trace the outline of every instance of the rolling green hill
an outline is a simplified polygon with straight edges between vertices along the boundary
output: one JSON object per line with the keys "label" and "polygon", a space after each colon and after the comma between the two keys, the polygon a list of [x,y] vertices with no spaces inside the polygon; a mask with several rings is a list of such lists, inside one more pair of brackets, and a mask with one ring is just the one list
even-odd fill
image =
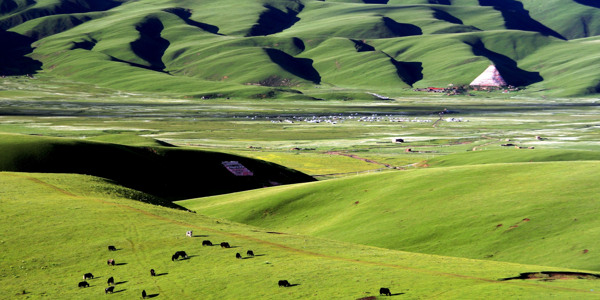
{"label": "rolling green hill", "polygon": [[[420,254],[372,247],[294,234],[273,234],[257,228],[131,200],[144,195],[95,177],[69,174],[35,174],[0,172],[1,215],[0,222],[0,243],[3,247],[0,292],[6,298],[94,299],[99,298],[138,299],[144,289],[149,296],[164,299],[319,299],[373,299],[379,295],[379,287],[388,287],[393,295],[411,299],[527,298],[594,299],[598,297],[597,280],[559,280],[560,277],[502,281],[498,279],[516,277],[525,272],[555,271],[560,272],[590,272],[548,266],[528,265]],[[226,241],[233,245],[232,249],[223,249],[217,246],[201,246],[203,239],[217,243]],[[88,288],[78,288],[82,275],[90,271],[94,276]],[[116,283],[113,295],[104,295],[108,277],[113,277]],[[186,251],[188,259],[172,262],[171,255],[176,251]],[[277,281],[287,279],[293,286],[285,288],[278,287]],[[251,248],[257,256],[249,257],[244,253]],[[116,266],[106,266],[106,260],[113,258]],[[193,230],[194,238],[185,237],[186,230]],[[243,253],[244,259],[235,259],[235,252]],[[117,251],[107,251],[107,245],[114,245]],[[157,276],[150,276],[149,269],[155,269]]]}
{"label": "rolling green hill", "polygon": [[211,216],[220,217],[276,231],[292,232],[399,250],[462,257],[600,270],[593,256],[599,246],[598,241],[597,196],[600,191],[596,183],[600,168],[599,161],[560,161],[562,162],[512,163],[421,169],[361,176],[197,199],[176,202],[183,206]]}
{"label": "rolling green hill", "polygon": [[[2,134],[0,141],[0,171],[59,173],[72,173],[93,175],[113,180],[119,184],[131,188],[168,200],[181,199],[225,193],[274,185],[313,181],[313,178],[300,172],[285,168],[275,164],[239,156],[215,152],[191,150],[148,144],[144,146],[127,146],[119,144],[95,142],[79,140],[19,135]],[[225,168],[222,161],[237,161],[253,173],[253,176],[236,176]],[[125,137],[112,137],[122,142]],[[128,140],[139,143],[139,139]]]}
{"label": "rolling green hill", "polygon": [[3,0],[0,12],[0,40],[4,46],[0,53],[6,59],[0,65],[0,73],[7,75],[39,73],[49,76],[63,77],[119,89],[167,92],[208,97],[241,96],[259,98],[293,96],[301,92],[310,97],[315,86],[326,89],[341,88],[384,92],[396,95],[411,88],[468,84],[490,64],[495,64],[509,84],[528,88],[526,93],[557,96],[581,96],[599,93],[600,72],[594,67],[599,61],[595,43],[600,32],[600,9],[595,2],[587,0],[518,0],[495,1],[490,0],[332,1],[305,0],[195,1],[150,0],[146,1],[50,0],[39,1]]}

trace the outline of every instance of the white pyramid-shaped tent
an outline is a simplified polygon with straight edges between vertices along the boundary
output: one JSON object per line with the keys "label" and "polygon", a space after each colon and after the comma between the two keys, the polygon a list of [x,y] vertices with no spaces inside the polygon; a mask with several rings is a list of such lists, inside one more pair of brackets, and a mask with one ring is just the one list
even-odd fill
{"label": "white pyramid-shaped tent", "polygon": [[502,77],[497,69],[494,65],[490,65],[487,69],[476,78],[469,84],[472,86],[479,86],[500,87],[507,85],[505,81]]}

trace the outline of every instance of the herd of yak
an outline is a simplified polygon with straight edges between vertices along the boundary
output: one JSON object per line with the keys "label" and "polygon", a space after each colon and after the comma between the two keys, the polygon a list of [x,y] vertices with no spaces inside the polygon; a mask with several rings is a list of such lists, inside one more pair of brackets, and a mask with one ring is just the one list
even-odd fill
{"label": "herd of yak", "polygon": [[[90,286],[86,280],[93,279],[94,275],[91,273],[85,273],[83,276],[83,281],[79,282],[78,285],[79,288],[85,288]],[[105,290],[105,294],[111,294],[114,292],[115,284],[114,277],[110,277],[107,281],[108,286]],[[185,251],[176,251],[172,256],[172,262],[180,259],[186,259],[189,257]],[[289,280],[278,280],[278,287],[289,287],[294,286],[287,281]],[[385,295],[390,296],[392,295],[389,288],[380,288],[380,295]],[[145,290],[142,290],[142,298],[144,299],[149,298],[157,295],[148,295]],[[232,248],[228,242],[223,242],[219,244],[221,248]],[[208,240],[204,240],[202,243],[202,246],[213,246],[212,242]],[[115,266],[115,259],[109,259],[106,263],[110,266]],[[250,257],[254,257],[254,253],[251,249],[246,252],[246,255]],[[108,245],[108,251],[117,251],[116,247],[112,245]],[[156,273],[154,269],[150,269],[150,276],[156,276]],[[192,237],[193,235],[192,231],[187,231],[185,236]],[[236,253],[235,257],[238,259],[242,259],[242,255],[240,253]]]}

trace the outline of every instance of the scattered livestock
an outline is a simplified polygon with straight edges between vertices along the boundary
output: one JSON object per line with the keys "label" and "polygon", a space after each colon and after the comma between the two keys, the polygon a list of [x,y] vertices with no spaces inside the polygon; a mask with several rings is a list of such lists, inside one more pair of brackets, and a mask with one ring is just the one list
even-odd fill
{"label": "scattered livestock", "polygon": [[238,259],[242,259],[242,257],[240,253],[236,253],[236,258]]}
{"label": "scattered livestock", "polygon": [[187,237],[192,237],[193,235],[193,231],[187,231],[186,234]]}
{"label": "scattered livestock", "polygon": [[153,269],[151,269],[150,272],[151,276],[156,276],[155,270]]}
{"label": "scattered livestock", "polygon": [[81,281],[83,282],[79,282],[78,285],[79,288],[83,288],[81,287],[85,288],[90,286],[88,282],[86,281]]}
{"label": "scattered livestock", "polygon": [[202,246],[213,246],[212,242],[208,240],[204,240],[202,243]]}
{"label": "scattered livestock", "polygon": [[115,261],[114,259],[111,259],[107,260],[107,265],[115,266],[113,265],[115,265]]}
{"label": "scattered livestock", "polygon": [[391,296],[391,293],[389,288],[380,288],[379,292],[381,296],[382,295]]}
{"label": "scattered livestock", "polygon": [[83,280],[92,279],[94,278],[93,274],[91,273],[85,273],[83,276]]}
{"label": "scattered livestock", "polygon": [[279,280],[278,285],[280,287],[289,287],[291,286],[289,282],[286,280]]}
{"label": "scattered livestock", "polygon": [[231,248],[231,247],[228,242],[224,242],[220,243],[221,248]]}
{"label": "scattered livestock", "polygon": [[248,250],[247,253],[248,256],[254,257],[254,252],[252,250]]}
{"label": "scattered livestock", "polygon": [[142,293],[142,298],[145,299],[147,295],[145,290],[143,290]]}
{"label": "scattered livestock", "polygon": [[107,284],[108,285],[115,285],[114,278],[115,277],[110,277],[109,279],[108,277]]}
{"label": "scattered livestock", "polygon": [[172,255],[172,261],[178,260],[180,257],[185,258],[187,259],[188,257],[187,253],[184,251],[177,251],[176,253]]}
{"label": "scattered livestock", "polygon": [[112,293],[114,292],[114,286],[110,286],[110,287],[105,288],[105,294]]}
{"label": "scattered livestock", "polygon": [[115,246],[111,245],[109,245],[108,248],[109,251],[116,251],[117,250]]}

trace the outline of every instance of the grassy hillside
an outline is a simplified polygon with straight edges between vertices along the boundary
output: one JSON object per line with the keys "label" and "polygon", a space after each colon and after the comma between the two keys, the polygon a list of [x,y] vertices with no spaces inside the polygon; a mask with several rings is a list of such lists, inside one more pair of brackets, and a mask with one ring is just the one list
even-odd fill
{"label": "grassy hillside", "polygon": [[422,162],[430,167],[439,167],[469,165],[492,164],[505,163],[530,162],[572,161],[596,161],[600,160],[600,152],[594,151],[578,151],[550,149],[539,149],[535,151],[526,151],[515,149],[511,147],[509,149],[497,150],[477,151],[465,153],[460,153],[438,157]]}
{"label": "grassy hillside", "polygon": [[[392,293],[409,299],[438,298],[450,299],[497,298],[563,298],[594,299],[598,297],[596,280],[517,280],[501,281],[497,279],[517,276],[523,272],[554,271],[574,271],[550,266],[526,265],[428,255],[383,249],[299,235],[272,234],[253,227],[130,200],[126,194],[111,192],[122,189],[107,181],[89,176],[58,174],[30,174],[1,172],[0,176],[1,208],[3,216],[0,220],[3,271],[0,277],[0,291],[5,298],[51,298],[88,299],[104,297],[123,299],[139,298],[143,289],[149,295],[166,299],[196,298],[199,294],[204,299],[350,299],[378,296],[379,287],[389,287]],[[218,242],[227,241],[235,248],[201,247],[203,240]],[[108,277],[113,277],[116,283],[114,295],[103,295]],[[93,273],[89,288],[78,288],[77,284],[87,272]],[[172,262],[170,255],[179,250],[186,251],[190,259]],[[245,253],[247,249],[255,250],[255,258],[235,259],[235,252]],[[277,281],[285,279],[295,286],[287,288],[277,287]],[[106,266],[106,259],[115,259],[116,266]],[[194,230],[194,238],[184,237],[187,230]],[[118,250],[112,253],[107,250],[107,245],[114,245]],[[155,269],[158,276],[150,277],[149,269]]]}
{"label": "grassy hillside", "polygon": [[264,98],[294,96],[301,92],[311,95],[313,86],[329,89],[338,87],[399,93],[415,87],[467,85],[490,64],[495,64],[510,85],[530,87],[528,93],[558,96],[578,96],[598,93],[600,74],[593,66],[599,63],[595,48],[584,40],[599,35],[600,9],[590,1],[555,0],[489,1],[460,0],[452,1],[403,1],[223,0],[218,2],[157,0],[145,1],[48,0],[35,2],[8,0],[0,13],[1,42],[15,48],[1,53],[10,59],[0,65],[0,72],[7,75],[39,73],[121,89],[179,93],[187,95],[223,98],[233,96]]}
{"label": "grassy hillside", "polygon": [[598,209],[597,195],[600,191],[596,183],[600,165],[597,161],[574,162],[520,163],[422,169],[362,176],[191,200],[176,202],[183,206],[201,213],[279,231],[294,232],[393,249],[434,254],[599,270],[594,258],[598,246],[598,220],[594,212]]}
{"label": "grassy hillside", "polygon": [[[275,164],[234,155],[207,151],[188,150],[161,146],[127,146],[118,144],[94,142],[79,140],[3,134],[0,143],[0,170],[7,171],[55,173],[72,173],[94,175],[113,180],[119,184],[170,200],[218,194],[275,185],[310,181],[314,180],[310,176]],[[253,176],[235,176],[221,164],[225,161],[237,161],[253,172]]]}

